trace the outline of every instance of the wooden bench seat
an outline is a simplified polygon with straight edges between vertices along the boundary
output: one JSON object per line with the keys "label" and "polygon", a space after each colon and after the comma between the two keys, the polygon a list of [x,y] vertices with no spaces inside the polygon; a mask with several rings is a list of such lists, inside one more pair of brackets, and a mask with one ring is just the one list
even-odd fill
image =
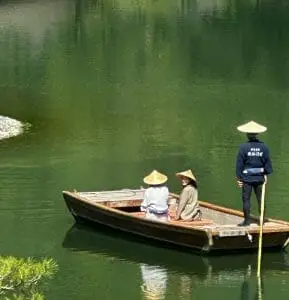
{"label": "wooden bench seat", "polygon": [[138,217],[145,217],[145,212],[132,212],[134,213],[129,213],[132,215]]}
{"label": "wooden bench seat", "polygon": [[190,221],[186,221],[170,219],[169,223],[179,225],[190,227],[195,226],[200,226],[209,225],[213,224],[213,221],[208,219],[196,220]]}
{"label": "wooden bench seat", "polygon": [[[191,227],[192,226],[201,226],[213,224],[213,221],[208,219],[197,220],[191,221],[187,221],[177,220],[173,219],[174,217],[174,213],[172,212],[170,212],[170,215],[172,219],[169,221],[169,223],[179,225]],[[130,214],[137,217],[144,218],[145,216],[145,212],[134,212]]]}

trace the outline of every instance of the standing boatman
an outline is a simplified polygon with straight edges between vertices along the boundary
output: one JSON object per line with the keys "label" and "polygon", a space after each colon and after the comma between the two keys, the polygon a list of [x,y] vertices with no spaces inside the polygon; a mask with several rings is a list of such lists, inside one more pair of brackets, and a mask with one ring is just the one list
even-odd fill
{"label": "standing boatman", "polygon": [[261,208],[261,204],[262,186],[265,180],[265,175],[271,174],[273,170],[268,148],[264,143],[257,139],[257,135],[266,131],[266,127],[253,121],[246,123],[236,128],[247,135],[248,141],[240,146],[236,162],[236,173],[238,186],[242,188],[242,197],[243,205],[244,221],[237,225],[242,226],[246,226],[250,225],[250,208],[251,206],[250,201],[252,189],[253,189],[258,202],[259,212]]}

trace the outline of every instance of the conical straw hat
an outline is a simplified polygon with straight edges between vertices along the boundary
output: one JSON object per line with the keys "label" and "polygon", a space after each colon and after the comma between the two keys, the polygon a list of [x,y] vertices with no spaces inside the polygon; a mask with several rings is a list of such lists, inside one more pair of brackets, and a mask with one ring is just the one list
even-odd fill
{"label": "conical straw hat", "polygon": [[253,121],[251,121],[249,122],[244,124],[237,127],[238,130],[245,133],[261,133],[266,131],[267,129],[266,127]]}
{"label": "conical straw hat", "polygon": [[154,170],[147,176],[143,179],[144,182],[149,185],[157,185],[165,183],[167,180],[168,179],[167,176],[161,173],[156,170]]}
{"label": "conical straw hat", "polygon": [[196,179],[191,170],[192,169],[188,169],[188,170],[176,173],[176,174],[178,177],[183,176],[191,179],[195,181],[196,183]]}

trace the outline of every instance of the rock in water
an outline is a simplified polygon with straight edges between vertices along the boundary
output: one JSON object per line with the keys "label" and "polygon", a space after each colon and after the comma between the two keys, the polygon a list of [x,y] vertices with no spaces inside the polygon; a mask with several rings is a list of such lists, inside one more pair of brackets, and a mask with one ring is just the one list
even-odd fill
{"label": "rock in water", "polygon": [[2,116],[0,116],[0,140],[8,138],[19,135],[19,134],[23,133],[25,125],[19,121],[8,117]]}

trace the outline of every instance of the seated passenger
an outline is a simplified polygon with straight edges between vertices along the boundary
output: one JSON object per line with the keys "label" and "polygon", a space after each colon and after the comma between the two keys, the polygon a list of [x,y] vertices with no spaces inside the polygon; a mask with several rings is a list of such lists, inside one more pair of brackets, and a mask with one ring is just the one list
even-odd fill
{"label": "seated passenger", "polygon": [[155,170],[143,179],[143,181],[150,186],[144,192],[144,198],[141,205],[141,211],[146,211],[146,217],[153,220],[164,221],[168,221],[168,204],[169,192],[168,187],[164,184],[167,180],[167,176],[158,172]]}
{"label": "seated passenger", "polygon": [[201,220],[201,212],[198,200],[198,191],[197,186],[196,179],[191,170],[190,169],[185,171],[177,173],[175,174],[180,178],[183,188],[181,192],[175,218],[177,220],[191,221],[194,220]]}

